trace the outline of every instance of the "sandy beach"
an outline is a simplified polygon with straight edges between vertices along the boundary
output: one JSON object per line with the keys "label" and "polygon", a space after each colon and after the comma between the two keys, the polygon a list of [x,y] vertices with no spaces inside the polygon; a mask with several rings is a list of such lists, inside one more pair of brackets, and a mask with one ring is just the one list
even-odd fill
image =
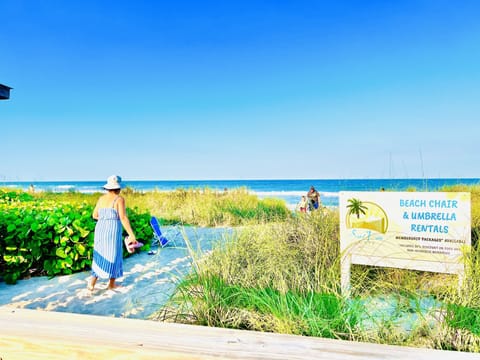
{"label": "sandy beach", "polygon": [[[0,305],[9,305],[20,308],[119,317],[146,319],[163,305],[172,294],[178,282],[189,270],[191,266],[191,257],[187,250],[181,233],[176,228],[165,228],[164,232],[168,238],[176,242],[176,246],[172,244],[163,248],[153,248],[156,254],[150,255],[144,251],[135,254],[124,260],[124,276],[117,281],[121,288],[113,290],[107,290],[107,280],[98,279],[96,290],[92,293],[86,289],[88,279],[90,275],[89,271],[52,278],[44,277],[35,277],[19,281],[14,285],[8,285],[3,282],[0,283]],[[183,229],[187,237],[197,251],[208,251],[214,242],[222,239],[225,229],[187,227]]]}

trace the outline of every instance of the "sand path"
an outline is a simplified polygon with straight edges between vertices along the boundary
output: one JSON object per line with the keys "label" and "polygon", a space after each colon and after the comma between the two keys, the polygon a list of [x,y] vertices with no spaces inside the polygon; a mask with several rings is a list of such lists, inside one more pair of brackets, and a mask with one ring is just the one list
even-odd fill
{"label": "sand path", "polygon": [[[176,241],[176,246],[168,246],[164,248],[156,248],[155,255],[150,255],[146,252],[137,253],[124,260],[124,276],[117,281],[123,287],[113,290],[107,290],[107,281],[99,279],[93,294],[85,288],[90,275],[89,271],[70,275],[60,276],[50,279],[46,277],[36,277],[19,281],[14,286],[0,282],[0,305],[9,305],[22,308],[75,313],[144,319],[163,306],[173,292],[178,282],[191,267],[191,257],[186,248],[182,234],[172,227],[163,229],[167,237]],[[184,233],[197,251],[208,251],[213,243],[222,239],[225,229],[196,228],[184,228]]]}

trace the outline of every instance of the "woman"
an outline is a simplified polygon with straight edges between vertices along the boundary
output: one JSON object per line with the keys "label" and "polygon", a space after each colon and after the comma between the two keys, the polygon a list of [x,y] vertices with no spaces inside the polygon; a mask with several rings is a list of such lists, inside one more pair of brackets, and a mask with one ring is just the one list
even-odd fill
{"label": "woman", "polygon": [[137,242],[126,213],[125,199],[119,195],[121,190],[121,176],[112,175],[108,178],[104,188],[108,192],[99,198],[93,212],[93,218],[98,220],[95,228],[94,239],[94,247],[91,278],[88,284],[88,290],[93,291],[98,278],[109,278],[108,289],[114,289],[119,286],[114,281],[123,275],[123,256],[122,225],[128,234],[130,243],[136,244]]}

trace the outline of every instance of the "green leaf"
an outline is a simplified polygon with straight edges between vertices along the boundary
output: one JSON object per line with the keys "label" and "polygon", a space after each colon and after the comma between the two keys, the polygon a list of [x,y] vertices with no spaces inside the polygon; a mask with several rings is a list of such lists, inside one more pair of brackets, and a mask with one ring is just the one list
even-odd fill
{"label": "green leaf", "polygon": [[60,244],[61,246],[65,246],[66,244],[69,240],[69,238],[65,236],[63,236],[60,240]]}
{"label": "green leaf", "polygon": [[48,226],[52,226],[56,224],[58,220],[59,219],[53,216],[49,216],[47,220],[47,224]]}
{"label": "green leaf", "polygon": [[54,229],[58,234],[59,232],[59,234],[64,232],[66,228],[65,226],[58,224],[57,223],[54,227]]}
{"label": "green leaf", "polygon": [[77,252],[81,255],[84,255],[86,249],[84,245],[80,243],[76,243],[78,244],[75,244],[75,248]]}
{"label": "green leaf", "polygon": [[40,228],[40,224],[39,226],[38,222],[33,222],[30,227],[30,228],[33,232],[37,232]]}
{"label": "green leaf", "polygon": [[21,263],[26,262],[26,259],[22,256],[18,256],[4,255],[3,257],[5,261],[8,264],[17,264]]}
{"label": "green leaf", "polygon": [[67,254],[65,252],[63,248],[57,248],[56,251],[56,255],[61,258],[67,258]]}
{"label": "green leaf", "polygon": [[82,228],[83,229],[79,229],[80,233],[80,236],[83,238],[87,237],[90,233],[90,231]]}
{"label": "green leaf", "polygon": [[16,225],[12,223],[10,224],[9,224],[7,228],[7,232],[11,232],[15,230],[16,229]]}

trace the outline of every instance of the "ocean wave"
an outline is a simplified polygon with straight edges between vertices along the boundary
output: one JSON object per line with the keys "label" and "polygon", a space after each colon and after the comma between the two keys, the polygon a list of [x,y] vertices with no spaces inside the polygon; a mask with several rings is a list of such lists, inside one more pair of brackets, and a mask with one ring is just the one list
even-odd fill
{"label": "ocean wave", "polygon": [[100,192],[100,190],[96,189],[82,189],[78,191],[81,193],[90,194],[92,194]]}
{"label": "ocean wave", "polygon": [[321,196],[328,197],[337,197],[339,196],[339,192],[320,192]]}
{"label": "ocean wave", "polygon": [[11,184],[2,184],[1,187],[10,188],[14,189],[19,187],[17,186],[19,185]]}
{"label": "ocean wave", "polygon": [[284,196],[299,196],[306,195],[306,191],[256,191],[252,190],[251,193],[256,195],[259,196],[269,197]]}
{"label": "ocean wave", "polygon": [[60,185],[56,186],[56,188],[64,190],[68,190],[76,188],[75,187],[75,185]]}
{"label": "ocean wave", "polygon": [[[307,191],[251,191],[252,194],[263,197],[287,197],[295,196],[300,197],[304,195],[307,195]],[[336,192],[323,192],[319,191],[321,197],[338,197],[340,193]]]}

